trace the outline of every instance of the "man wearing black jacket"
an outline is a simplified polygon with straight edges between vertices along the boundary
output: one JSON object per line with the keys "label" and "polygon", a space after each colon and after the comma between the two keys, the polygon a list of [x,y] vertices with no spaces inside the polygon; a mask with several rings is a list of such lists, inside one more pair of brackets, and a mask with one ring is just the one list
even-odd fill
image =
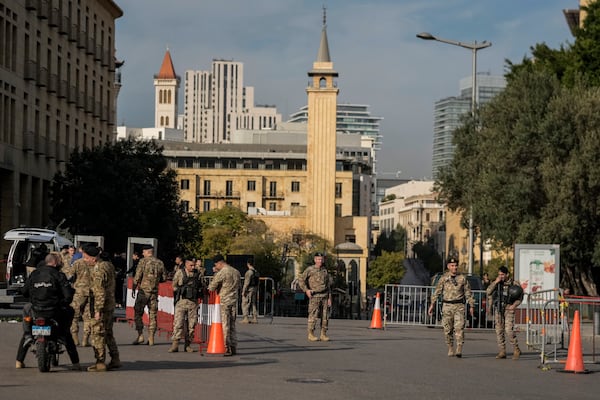
{"label": "man wearing black jacket", "polygon": [[[29,323],[23,325],[27,326],[20,342],[17,354],[16,369],[24,368],[24,360],[28,349],[32,343],[31,330],[31,318],[40,317],[55,319],[58,323],[59,335],[64,342],[74,370],[80,370],[79,359],[77,349],[69,330],[73,316],[73,311],[69,305],[73,296],[73,290],[65,275],[59,271],[62,261],[59,253],[49,253],[45,259],[45,265],[39,267],[31,273],[22,290],[23,295],[29,299],[31,307],[24,307],[24,318],[29,317]],[[31,309],[28,313],[26,309]]]}

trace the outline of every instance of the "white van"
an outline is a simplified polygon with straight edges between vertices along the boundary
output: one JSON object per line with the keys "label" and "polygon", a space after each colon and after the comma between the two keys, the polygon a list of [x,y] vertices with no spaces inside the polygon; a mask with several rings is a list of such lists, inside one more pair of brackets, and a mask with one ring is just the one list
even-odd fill
{"label": "white van", "polygon": [[4,234],[4,239],[12,242],[7,259],[6,282],[7,287],[4,289],[0,289],[0,304],[10,304],[21,300],[20,291],[24,284],[27,277],[27,271],[35,268],[38,262],[42,261],[46,254],[51,251],[59,251],[64,245],[73,245],[70,240],[60,235],[56,231],[36,228],[18,228],[10,230]]}

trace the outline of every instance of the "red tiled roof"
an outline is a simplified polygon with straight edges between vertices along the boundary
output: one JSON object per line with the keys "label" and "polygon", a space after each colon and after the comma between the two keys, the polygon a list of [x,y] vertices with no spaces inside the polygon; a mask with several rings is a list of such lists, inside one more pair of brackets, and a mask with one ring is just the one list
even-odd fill
{"label": "red tiled roof", "polygon": [[159,79],[177,79],[173,64],[169,50],[167,50],[164,57],[159,73],[156,77]]}

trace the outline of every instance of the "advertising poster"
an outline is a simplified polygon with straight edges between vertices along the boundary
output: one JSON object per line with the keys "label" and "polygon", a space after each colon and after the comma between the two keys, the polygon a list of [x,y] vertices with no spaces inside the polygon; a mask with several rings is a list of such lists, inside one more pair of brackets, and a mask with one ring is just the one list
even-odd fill
{"label": "advertising poster", "polygon": [[515,279],[519,281],[525,293],[529,294],[545,290],[551,290],[559,287],[560,277],[560,245],[545,245],[517,244],[515,247],[515,269],[514,273]]}

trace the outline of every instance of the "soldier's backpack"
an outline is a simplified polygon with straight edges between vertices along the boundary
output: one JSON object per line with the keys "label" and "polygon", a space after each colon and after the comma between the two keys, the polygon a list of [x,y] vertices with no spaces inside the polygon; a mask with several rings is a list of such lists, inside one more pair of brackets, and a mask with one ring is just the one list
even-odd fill
{"label": "soldier's backpack", "polygon": [[249,286],[255,287],[259,285],[259,281],[260,275],[258,271],[254,269],[253,274],[250,280]]}

